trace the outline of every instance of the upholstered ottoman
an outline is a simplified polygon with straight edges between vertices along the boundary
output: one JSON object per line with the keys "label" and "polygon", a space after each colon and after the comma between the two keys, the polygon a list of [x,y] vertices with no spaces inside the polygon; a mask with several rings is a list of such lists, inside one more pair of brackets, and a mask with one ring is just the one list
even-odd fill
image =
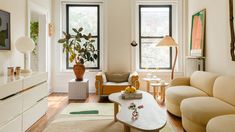
{"label": "upholstered ottoman", "polygon": [[235,130],[235,114],[231,115],[229,115],[219,116],[211,119],[208,123],[206,129],[207,132],[234,132]]}

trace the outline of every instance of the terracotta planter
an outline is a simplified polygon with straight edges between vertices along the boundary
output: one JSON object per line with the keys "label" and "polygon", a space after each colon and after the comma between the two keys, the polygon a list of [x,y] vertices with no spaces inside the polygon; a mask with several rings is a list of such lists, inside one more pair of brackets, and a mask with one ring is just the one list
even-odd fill
{"label": "terracotta planter", "polygon": [[76,77],[76,81],[83,81],[83,77],[85,72],[85,66],[83,64],[79,63],[77,65],[76,63],[73,67],[73,70]]}

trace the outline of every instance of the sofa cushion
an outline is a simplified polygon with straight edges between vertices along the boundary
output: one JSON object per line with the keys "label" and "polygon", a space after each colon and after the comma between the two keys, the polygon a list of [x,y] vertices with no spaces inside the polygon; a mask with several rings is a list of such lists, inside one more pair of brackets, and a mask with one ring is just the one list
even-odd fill
{"label": "sofa cushion", "polygon": [[171,101],[173,103],[180,105],[181,101],[184,99],[192,97],[205,96],[206,96],[208,95],[204,92],[196,88],[189,86],[173,86],[175,87],[171,87],[166,90],[166,96],[167,100]]}
{"label": "sofa cushion", "polygon": [[221,76],[217,78],[214,84],[213,92],[213,96],[226,102],[234,106],[235,106],[235,77],[223,76]]}
{"label": "sofa cushion", "polygon": [[193,98],[189,98],[182,101],[180,108],[182,113],[182,117],[192,121],[205,127],[206,129],[206,124],[207,124],[209,120],[217,116],[229,114],[235,114],[235,107],[231,105],[216,98],[212,97],[195,97]]}
{"label": "sofa cushion", "polygon": [[107,82],[102,84],[105,86],[128,86],[131,85],[127,82],[115,83],[117,82]]}
{"label": "sofa cushion", "polygon": [[193,73],[190,78],[190,85],[199,89],[200,89],[205,92],[210,96],[212,96],[213,92],[213,87],[215,80],[218,76],[218,74],[206,72],[201,71],[197,71]]}
{"label": "sofa cushion", "polygon": [[105,74],[108,82],[115,82],[119,83],[122,82],[128,82],[128,80],[130,73],[112,73],[106,72]]}
{"label": "sofa cushion", "polygon": [[235,115],[222,115],[224,116],[219,116],[212,119],[208,122],[206,129],[207,132],[234,132],[235,130]]}
{"label": "sofa cushion", "polygon": [[208,95],[204,92],[196,88],[189,86],[173,86],[175,87],[171,87],[166,90],[166,106],[169,112],[175,115],[180,117],[181,115],[180,108],[180,104],[182,100],[187,98],[194,97],[202,96],[206,96]]}

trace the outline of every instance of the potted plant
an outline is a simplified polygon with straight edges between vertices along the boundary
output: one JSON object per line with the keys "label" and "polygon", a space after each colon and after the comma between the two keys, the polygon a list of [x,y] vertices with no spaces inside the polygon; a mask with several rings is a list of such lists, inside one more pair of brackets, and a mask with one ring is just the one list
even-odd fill
{"label": "potted plant", "polygon": [[84,63],[87,62],[94,62],[98,57],[97,53],[99,52],[95,49],[94,44],[95,40],[91,38],[93,37],[92,36],[90,32],[88,35],[82,33],[83,29],[83,28],[76,29],[74,28],[71,30],[73,30],[75,34],[71,34],[64,32],[63,33],[64,37],[58,40],[58,43],[62,44],[63,48],[63,52],[64,52],[69,55],[69,60],[71,63],[74,62],[73,70],[75,74],[76,78],[77,81],[81,81],[83,80],[83,76],[85,72],[85,68]]}

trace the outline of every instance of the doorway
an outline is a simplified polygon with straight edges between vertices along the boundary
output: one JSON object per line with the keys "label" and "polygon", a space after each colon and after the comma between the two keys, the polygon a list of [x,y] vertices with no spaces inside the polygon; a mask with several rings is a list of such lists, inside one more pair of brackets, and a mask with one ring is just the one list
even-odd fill
{"label": "doorway", "polygon": [[32,70],[32,71],[36,71],[47,72],[48,70],[48,46],[48,42],[47,37],[48,35],[47,30],[48,32],[47,19],[47,12],[44,8],[30,0],[28,2],[28,34],[35,44],[35,48],[32,53],[31,51],[30,58],[30,66]]}

